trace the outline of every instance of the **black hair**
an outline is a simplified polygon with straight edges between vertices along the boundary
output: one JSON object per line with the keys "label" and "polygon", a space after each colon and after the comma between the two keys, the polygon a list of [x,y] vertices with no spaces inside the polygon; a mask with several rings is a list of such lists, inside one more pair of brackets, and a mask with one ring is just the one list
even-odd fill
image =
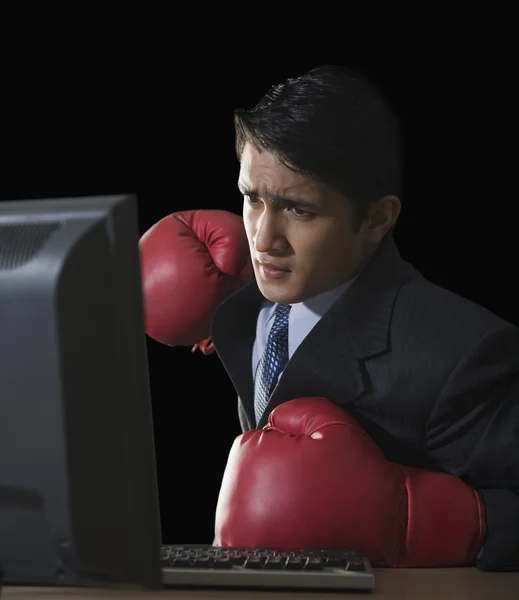
{"label": "black hair", "polygon": [[402,156],[399,123],[391,107],[376,84],[360,73],[346,67],[337,65],[327,65],[314,68],[296,78],[289,78],[282,84],[274,85],[251,110],[237,109],[234,113],[237,155],[240,160],[244,145],[248,142],[260,151],[265,149],[275,155],[282,164],[296,172],[305,174],[333,186],[355,204],[360,221],[364,218],[370,203],[388,194],[402,195]]}

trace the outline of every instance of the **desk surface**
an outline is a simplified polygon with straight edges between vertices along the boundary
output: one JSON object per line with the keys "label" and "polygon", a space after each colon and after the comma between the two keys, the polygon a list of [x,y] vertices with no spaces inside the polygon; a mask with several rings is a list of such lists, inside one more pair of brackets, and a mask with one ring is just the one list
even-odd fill
{"label": "desk surface", "polygon": [[5,587],[0,596],[2,600],[112,600],[124,598],[131,600],[166,600],[170,598],[177,600],[259,600],[263,598],[271,600],[333,600],[338,597],[350,600],[371,598],[385,600],[519,600],[519,572],[509,573],[485,573],[473,568],[461,569],[375,569],[377,587],[373,594],[359,594],[353,593],[343,594],[331,593],[285,592],[210,590],[205,589],[195,590],[176,589],[153,591],[127,590],[89,590],[73,588],[43,588]]}

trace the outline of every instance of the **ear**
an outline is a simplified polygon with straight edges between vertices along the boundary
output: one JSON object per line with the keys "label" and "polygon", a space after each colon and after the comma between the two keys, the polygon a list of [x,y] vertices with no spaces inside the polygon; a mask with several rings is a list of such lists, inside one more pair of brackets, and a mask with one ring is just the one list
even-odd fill
{"label": "ear", "polygon": [[367,215],[363,225],[367,239],[374,242],[380,242],[385,235],[395,224],[399,216],[401,208],[401,201],[396,195],[386,195],[371,204]]}

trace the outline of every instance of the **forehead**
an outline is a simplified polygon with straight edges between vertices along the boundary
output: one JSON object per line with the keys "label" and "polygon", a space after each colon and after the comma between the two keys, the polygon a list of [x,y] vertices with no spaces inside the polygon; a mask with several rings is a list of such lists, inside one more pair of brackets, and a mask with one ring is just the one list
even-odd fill
{"label": "forehead", "polygon": [[290,191],[301,193],[307,191],[313,194],[323,194],[328,190],[326,185],[304,174],[296,173],[284,165],[271,153],[265,150],[259,151],[247,142],[244,148],[241,159],[239,181],[243,185],[259,191],[263,189],[273,192]]}

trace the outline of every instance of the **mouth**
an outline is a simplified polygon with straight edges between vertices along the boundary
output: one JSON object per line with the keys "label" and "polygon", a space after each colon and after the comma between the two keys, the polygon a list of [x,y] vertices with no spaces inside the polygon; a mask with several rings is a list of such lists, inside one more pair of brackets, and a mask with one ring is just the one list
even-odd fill
{"label": "mouth", "polygon": [[261,272],[263,276],[269,279],[279,279],[288,276],[290,270],[270,262],[262,261],[263,262],[257,261],[260,267]]}

